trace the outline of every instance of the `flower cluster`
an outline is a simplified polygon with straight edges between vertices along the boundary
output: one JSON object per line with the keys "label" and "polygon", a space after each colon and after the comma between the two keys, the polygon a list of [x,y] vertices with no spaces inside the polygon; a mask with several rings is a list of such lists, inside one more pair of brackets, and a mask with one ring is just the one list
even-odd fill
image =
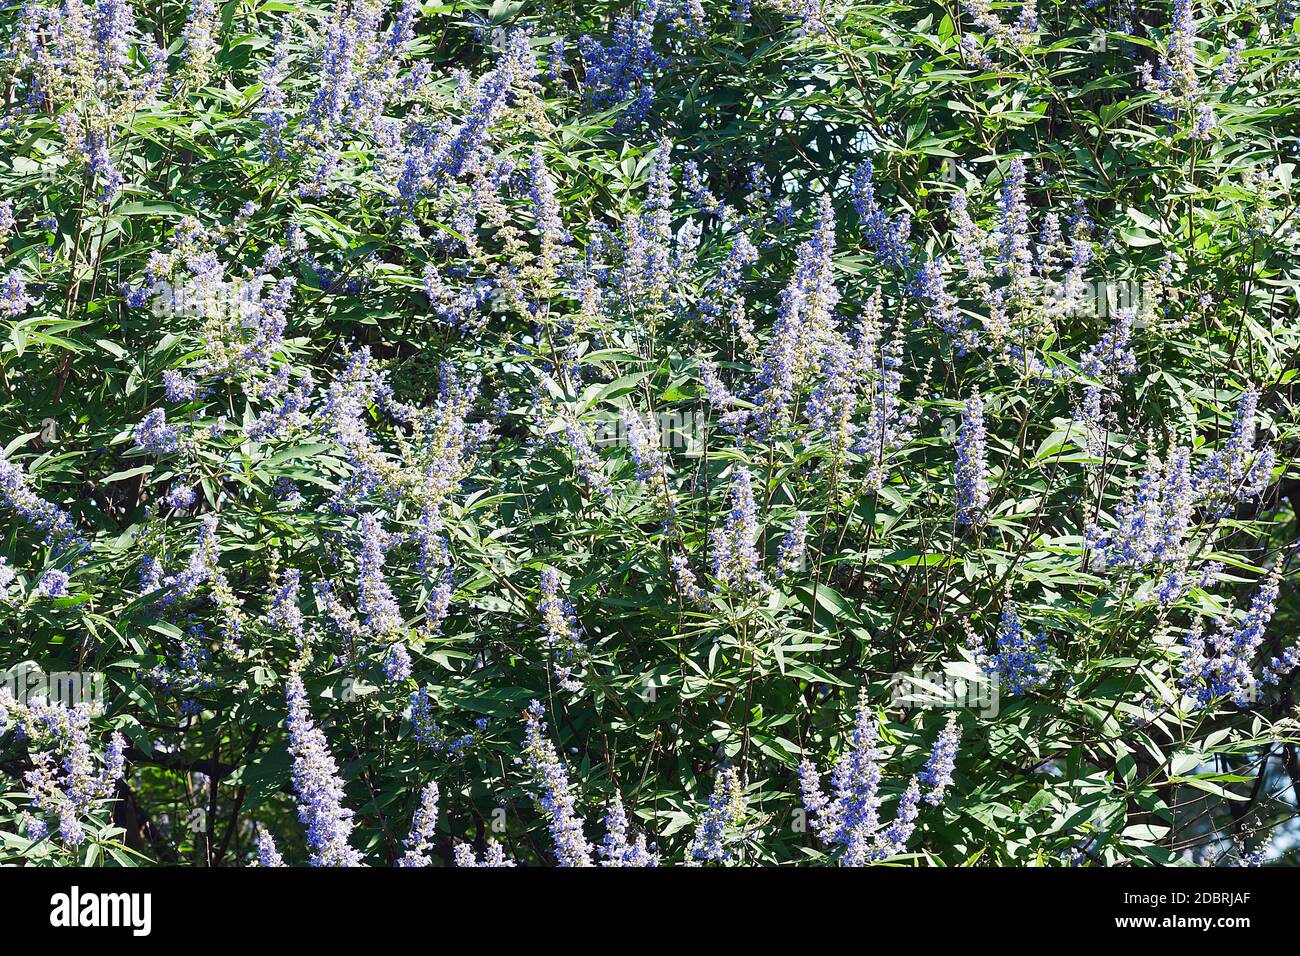
{"label": "flower cluster", "polygon": [[361,866],[361,854],[348,843],[354,826],[352,810],[343,807],[344,785],[324,734],[313,722],[308,706],[305,687],[300,674],[290,673],[286,689],[288,709],[286,725],[288,731],[294,789],[299,801],[299,818],[307,829],[307,840],[312,851],[311,860],[312,866]]}
{"label": "flower cluster", "polygon": [[914,828],[922,798],[921,783],[927,787],[926,801],[937,806],[951,780],[951,770],[956,748],[956,734],[952,723],[943,733],[921,777],[913,777],[899,798],[895,819],[886,826],[880,816],[883,801],[878,728],[869,704],[860,702],[850,740],[831,771],[832,793],[828,796],[822,789],[820,773],[810,760],[802,760],[799,770],[800,787],[810,826],[825,846],[841,846],[840,865],[858,867],[902,854]]}
{"label": "flower cluster", "polygon": [[976,389],[965,403],[957,439],[956,483],[956,519],[959,524],[978,525],[984,520],[984,511],[988,504],[990,495],[986,444],[987,438],[984,421],[984,405],[979,393]]}
{"label": "flower cluster", "polygon": [[998,677],[1002,689],[1013,695],[1022,695],[1044,685],[1049,672],[1043,658],[1047,651],[1046,633],[1041,632],[1036,635],[1026,634],[1015,606],[1008,602],[1003,606],[996,635],[990,647],[972,635],[967,645],[987,674]]}
{"label": "flower cluster", "polygon": [[[1179,685],[1202,708],[1220,698],[1226,697],[1242,708],[1257,696],[1261,680],[1255,676],[1255,661],[1265,638],[1265,631],[1276,610],[1281,568],[1276,565],[1253,597],[1244,618],[1237,624],[1230,619],[1221,619],[1213,635],[1205,636],[1203,619],[1198,618],[1190,631],[1184,636]],[[1297,654],[1291,650],[1284,659],[1272,659],[1265,668],[1264,680],[1275,684],[1280,676],[1296,668]]]}
{"label": "flower cluster", "polygon": [[559,595],[559,573],[550,567],[542,571],[540,586],[542,598],[538,609],[543,623],[543,644],[552,655],[555,676],[562,688],[575,693],[581,690],[582,686],[574,670],[580,666],[586,651],[572,605]]}
{"label": "flower cluster", "polygon": [[713,530],[711,540],[714,577],[723,585],[740,591],[765,586],[765,581],[756,542],[759,533],[758,514],[750,471],[741,468],[733,476],[728,498],[729,507],[723,524]]}
{"label": "flower cluster", "polygon": [[563,867],[593,866],[593,848],[583,833],[583,820],[576,810],[576,796],[570,783],[567,769],[547,736],[541,703],[533,700],[526,713],[525,755],[538,789],[538,802],[548,821],[558,863]]}
{"label": "flower cluster", "polygon": [[41,700],[18,703],[7,688],[0,689],[0,735],[13,728],[26,743],[32,768],[22,776],[31,804],[24,817],[26,837],[39,841],[50,834],[50,822],[57,822],[57,837],[66,847],[77,848],[87,840],[86,824],[103,802],[115,796],[118,783],[124,774],[126,743],[123,735],[115,732],[102,756],[96,754],[92,744],[90,708],[84,704],[71,708]]}
{"label": "flower cluster", "polygon": [[745,810],[744,789],[736,768],[728,767],[717,774],[714,790],[708,801],[708,806],[695,829],[689,852],[689,862],[697,865],[707,862],[725,863],[734,859],[733,842],[739,837],[733,831]]}

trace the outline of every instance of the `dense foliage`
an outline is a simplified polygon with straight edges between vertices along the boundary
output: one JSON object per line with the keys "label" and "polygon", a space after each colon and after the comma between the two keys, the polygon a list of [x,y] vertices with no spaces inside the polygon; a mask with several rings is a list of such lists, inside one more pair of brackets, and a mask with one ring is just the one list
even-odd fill
{"label": "dense foliage", "polygon": [[[1300,14],[1290,2],[1055,3],[642,0],[641,4],[342,0],[333,8],[295,0],[3,0],[0,143],[0,663],[12,677],[0,700],[0,859],[39,864],[343,865],[732,864],[1222,865],[1293,859],[1297,755],[1300,264],[1293,180],[1300,114]],[[34,671],[104,682],[89,706],[32,691]]]}

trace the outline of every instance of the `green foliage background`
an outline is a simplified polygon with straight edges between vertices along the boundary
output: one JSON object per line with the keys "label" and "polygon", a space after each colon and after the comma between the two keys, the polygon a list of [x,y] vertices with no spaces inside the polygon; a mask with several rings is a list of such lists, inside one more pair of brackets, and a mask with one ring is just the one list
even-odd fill
{"label": "green foliage background", "polygon": [[[126,777],[79,850],[22,835],[27,747],[3,736],[0,857],[25,863],[241,865],[251,858],[254,822],[273,832],[287,861],[306,862],[284,734],[284,678],[296,660],[345,781],[359,846],[372,866],[397,859],[423,784],[436,779],[442,794],[437,856],[495,835],[521,863],[554,862],[521,751],[523,707],[540,698],[593,837],[615,788],[668,862],[680,861],[721,766],[741,768],[747,809],[732,833],[738,863],[791,865],[834,862],[801,824],[796,767],[841,753],[852,709],[866,699],[884,722],[886,812],[925,759],[947,713],[897,699],[895,675],[942,671],[974,676],[966,630],[991,638],[1008,597],[1048,643],[1049,681],[1025,696],[1003,695],[996,716],[964,709],[956,779],[941,807],[924,809],[904,864],[933,865],[1096,865],[1228,862],[1265,840],[1289,863],[1299,734],[1291,677],[1240,709],[1229,700],[1199,711],[1177,692],[1179,639],[1198,614],[1217,619],[1245,606],[1270,566],[1283,564],[1282,591],[1263,655],[1279,654],[1297,640],[1297,281],[1294,176],[1299,45],[1290,4],[1199,4],[1195,62],[1218,126],[1199,139],[1188,114],[1164,120],[1136,72],[1169,48],[1169,7],[1044,2],[1032,37],[996,40],[953,3],[827,3],[817,33],[793,11],[757,4],[742,25],[729,4],[703,3],[703,31],[660,21],[647,120],[585,100],[579,34],[607,37],[623,4],[423,2],[399,70],[430,69],[422,91],[386,104],[391,121],[461,123],[469,108],[455,73],[481,77],[497,64],[504,31],[527,30],[543,74],[554,39],[568,38],[564,73],[518,90],[488,131],[487,152],[526,168],[536,147],[550,172],[574,260],[619,265],[593,238],[646,207],[660,135],[671,143],[674,235],[701,234],[661,299],[609,292],[593,310],[566,273],[546,267],[528,191],[470,172],[446,179],[406,208],[374,129],[342,131],[340,169],[324,195],[303,195],[322,155],[302,119],[323,78],[316,52],[333,11],[307,2],[231,0],[220,7],[213,62],[187,66],[184,6],[165,1],[137,8],[137,31],[168,49],[171,77],[156,100],[129,103],[120,90],[82,87],[33,110],[22,56],[0,65],[7,114],[0,136],[0,198],[13,199],[17,223],[0,269],[24,273],[32,305],[0,323],[0,442],[41,496],[69,512],[94,548],[73,566],[7,511],[0,551],[20,575],[0,606],[0,664],[103,671],[110,685],[95,734],[119,730],[130,740]],[[415,664],[409,681],[383,680],[384,646],[346,647],[309,591],[329,579],[352,601],[356,516],[325,506],[354,468],[335,437],[313,423],[261,442],[242,430],[272,404],[237,373],[189,403],[165,402],[163,372],[191,368],[206,348],[203,318],[123,301],[191,216],[231,276],[252,268],[297,225],[309,248],[278,271],[294,280],[285,335],[271,362],[329,387],[354,349],[368,346],[401,403],[433,406],[441,362],[483,378],[471,420],[494,423],[444,507],[456,585],[449,615],[436,635],[421,628],[430,593],[408,545],[389,551],[385,567]],[[1139,371],[1115,386],[1114,426],[1099,460],[1074,428],[1077,388],[1030,375],[990,339],[965,355],[929,318],[909,279],[874,255],[851,201],[850,176],[870,158],[882,207],[909,216],[915,260],[953,259],[952,195],[967,189],[975,221],[992,224],[1011,158],[1026,161],[1034,219],[1082,201],[1095,225],[1089,279],[1154,296],[1153,316],[1132,333]],[[839,462],[802,415],[773,442],[736,438],[705,400],[699,362],[712,358],[738,392],[757,364],[729,324],[700,318],[740,229],[758,249],[757,261],[732,278],[764,343],[824,195],[835,210],[837,315],[849,325],[879,288],[885,321],[904,337],[903,389],[920,420],[881,488],[870,488],[861,454]],[[1205,555],[1225,562],[1218,580],[1161,607],[1150,568],[1101,571],[1082,541],[1090,519],[1105,525],[1152,451],[1194,442],[1197,462],[1225,441],[1239,394],[1260,390],[1261,438],[1278,452],[1268,490],[1223,518],[1196,517]],[[708,533],[725,519],[730,475],[742,465],[754,474],[768,566],[797,512],[809,516],[808,562],[755,595],[712,584]],[[597,449],[612,494],[596,496],[559,438],[633,409],[700,423],[693,446],[668,450],[675,533],[622,443]],[[993,500],[982,529],[953,524],[953,438],[962,404],[976,385],[985,397]],[[139,589],[146,554],[182,569],[205,515],[216,515],[220,565],[232,593],[161,605]],[[541,634],[539,574],[555,567],[591,650],[578,694],[557,688]],[[1111,323],[1106,315],[1050,317],[1021,317],[1024,346],[1049,366],[1071,369]],[[484,276],[519,291],[492,297],[471,334],[439,321],[422,285],[430,261],[459,289]],[[102,116],[125,186],[108,203],[61,121]],[[144,675],[177,657],[188,625],[207,626],[206,684],[188,695],[167,694]],[[286,156],[263,158],[264,71],[286,26]],[[311,652],[263,615],[288,568],[301,572]],[[181,457],[137,449],[132,430],[150,410],[166,406],[168,423],[194,422],[194,442]],[[416,742],[407,710],[415,688],[428,687],[445,734],[474,740],[454,756]],[[375,404],[366,418],[385,459],[412,468],[408,429]],[[352,500],[400,534],[420,518],[413,501]],[[709,215],[682,186],[687,160],[736,218]],[[990,312],[958,270],[948,282],[973,328]],[[686,601],[667,562],[682,554],[711,597]],[[51,565],[73,571],[68,597],[36,597],[37,579]],[[218,636],[233,600],[246,616],[234,653]],[[25,44],[18,5],[3,6],[0,39]],[[1235,38],[1246,40],[1240,76],[1215,82]],[[960,37],[984,35],[986,67],[961,56]],[[178,482],[198,487],[192,508],[161,502]],[[485,189],[468,252],[461,211]],[[287,506],[276,487],[296,481],[304,501]],[[993,14],[1012,24],[1021,6],[997,4]],[[751,165],[771,186],[754,192]]]}

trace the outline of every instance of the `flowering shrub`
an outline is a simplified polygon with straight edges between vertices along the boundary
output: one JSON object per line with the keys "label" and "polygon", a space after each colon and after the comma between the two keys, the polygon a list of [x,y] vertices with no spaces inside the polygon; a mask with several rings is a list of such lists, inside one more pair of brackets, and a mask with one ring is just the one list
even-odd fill
{"label": "flowering shrub", "polygon": [[[7,0],[0,15],[0,515],[0,626],[7,685],[0,697],[0,857],[39,863],[365,866],[1069,865],[1258,863],[1293,853],[1297,757],[1300,275],[1295,175],[1300,44],[1290,3],[991,3],[647,0],[639,5],[338,0],[338,4]],[[31,674],[93,676],[91,702]]]}

